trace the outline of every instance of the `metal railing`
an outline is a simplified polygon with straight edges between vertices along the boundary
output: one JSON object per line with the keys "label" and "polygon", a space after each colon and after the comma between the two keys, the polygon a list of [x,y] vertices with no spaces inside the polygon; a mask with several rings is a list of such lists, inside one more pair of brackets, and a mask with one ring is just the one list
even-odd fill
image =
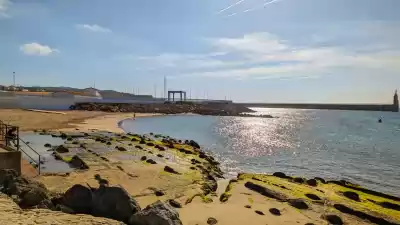
{"label": "metal railing", "polygon": [[[20,138],[19,133],[19,127],[4,123],[3,121],[0,121],[0,144],[2,144],[6,147],[13,150],[22,152],[24,154],[37,165],[38,171],[39,175],[40,173],[41,155],[36,151],[33,148]],[[37,160],[22,149],[20,143],[22,143],[26,146],[36,155],[38,159]]]}

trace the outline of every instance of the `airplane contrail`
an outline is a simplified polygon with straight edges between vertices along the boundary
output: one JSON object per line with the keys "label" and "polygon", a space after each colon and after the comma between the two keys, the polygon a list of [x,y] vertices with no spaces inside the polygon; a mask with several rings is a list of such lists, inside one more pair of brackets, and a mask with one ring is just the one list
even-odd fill
{"label": "airplane contrail", "polygon": [[227,7],[223,9],[216,13],[217,14],[219,14],[235,6],[240,4],[246,0],[240,0]]}
{"label": "airplane contrail", "polygon": [[274,3],[278,1],[281,1],[279,0],[274,0],[267,2],[262,5],[258,6],[248,9],[244,10],[243,13],[245,13],[253,11],[258,9],[263,8],[270,4]]}

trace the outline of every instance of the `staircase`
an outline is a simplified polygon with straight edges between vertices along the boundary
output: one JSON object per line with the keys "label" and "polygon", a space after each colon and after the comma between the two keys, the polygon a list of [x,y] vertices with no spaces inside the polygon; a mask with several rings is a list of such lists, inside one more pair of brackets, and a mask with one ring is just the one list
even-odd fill
{"label": "staircase", "polygon": [[[20,138],[19,133],[19,127],[4,123],[3,121],[0,121],[0,151],[9,152],[11,156],[12,153],[19,152],[27,157],[31,161],[33,165],[36,169],[38,174],[40,174],[41,170],[40,172],[41,155],[36,151],[29,145]],[[29,154],[21,148],[21,144],[28,147],[31,151]],[[20,160],[23,166],[27,164],[20,156]],[[12,137],[8,134],[10,130],[14,130]],[[11,157],[15,158],[15,156]]]}

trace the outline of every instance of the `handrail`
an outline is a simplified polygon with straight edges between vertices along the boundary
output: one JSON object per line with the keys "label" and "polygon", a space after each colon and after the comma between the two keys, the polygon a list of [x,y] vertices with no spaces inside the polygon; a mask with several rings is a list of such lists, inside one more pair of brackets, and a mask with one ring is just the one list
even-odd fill
{"label": "handrail", "polygon": [[[18,137],[20,141],[28,147],[35,153],[36,153],[37,156],[38,154],[38,162],[36,162],[38,167],[38,171],[39,175],[41,172],[40,168],[41,160],[41,155],[36,151],[29,145],[19,137]],[[23,150],[21,149],[23,148],[19,148],[20,152],[21,151],[31,159],[35,162],[36,161]]]}
{"label": "handrail", "polygon": [[[38,171],[39,175],[41,173],[40,168],[41,159],[41,155],[36,151],[29,145],[19,137],[19,128],[20,127],[7,124],[0,120],[0,141],[4,141],[6,147],[10,147],[12,146],[8,146],[10,142],[12,142],[16,148],[17,151],[21,151],[22,152],[27,156],[34,162],[37,163]],[[21,148],[20,143],[20,141],[24,144],[38,156],[38,162],[31,156]],[[9,139],[8,134],[9,128],[16,128],[16,133],[15,137],[12,138],[12,140]]]}

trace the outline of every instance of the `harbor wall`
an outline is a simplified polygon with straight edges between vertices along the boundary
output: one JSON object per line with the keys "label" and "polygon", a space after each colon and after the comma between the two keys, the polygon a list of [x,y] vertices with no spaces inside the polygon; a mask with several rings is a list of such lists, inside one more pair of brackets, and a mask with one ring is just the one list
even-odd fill
{"label": "harbor wall", "polygon": [[252,107],[275,108],[283,108],[306,109],[316,109],[339,110],[351,110],[372,111],[391,111],[398,112],[400,108],[393,106],[395,105],[383,104],[296,104],[274,103],[236,103],[242,105],[243,105],[247,107]]}

